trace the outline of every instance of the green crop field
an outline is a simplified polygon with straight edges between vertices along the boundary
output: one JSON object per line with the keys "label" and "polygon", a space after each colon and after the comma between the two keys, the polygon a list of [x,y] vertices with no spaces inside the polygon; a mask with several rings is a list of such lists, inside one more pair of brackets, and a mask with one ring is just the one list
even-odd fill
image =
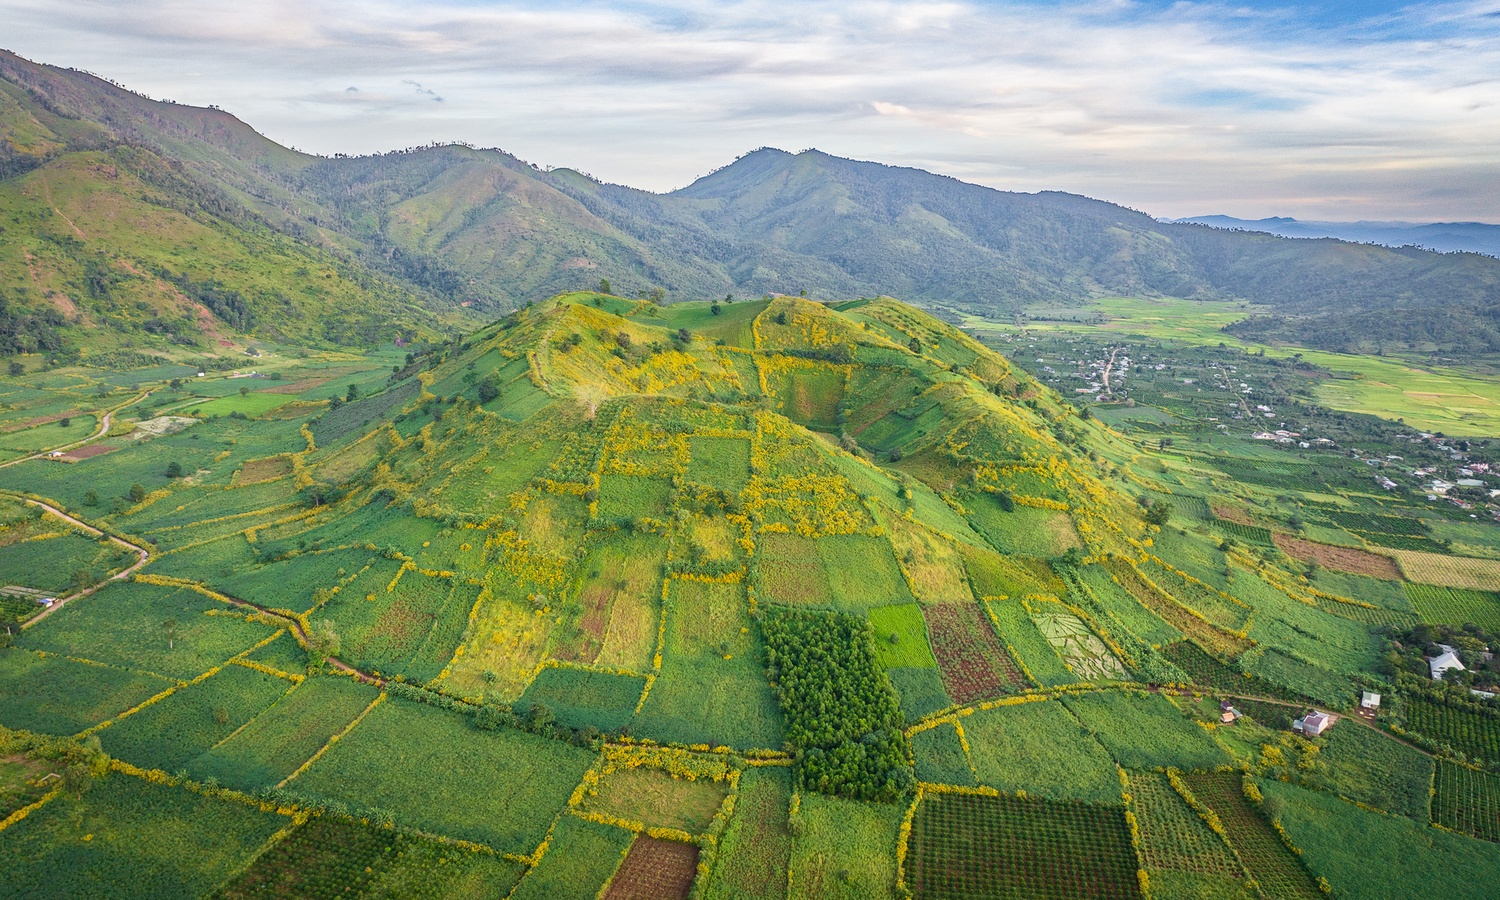
{"label": "green crop field", "polygon": [[115,773],[78,799],[59,798],[7,830],[0,842],[0,883],[15,896],[203,897],[248,862],[277,831],[288,824],[287,818],[243,803],[212,798]]}
{"label": "green crop field", "polygon": [[791,797],[790,770],[780,767],[750,768],[742,776],[734,815],[723,835],[718,864],[706,891],[707,896],[713,899],[751,897],[779,900],[787,895],[787,872],[794,839],[787,822]]}
{"label": "green crop field", "polygon": [[1131,808],[1138,821],[1142,860],[1151,882],[1154,896],[1177,896],[1179,891],[1189,897],[1200,891],[1218,896],[1253,897],[1240,864],[1226,840],[1212,830],[1172,787],[1164,774],[1153,772],[1136,772],[1129,775],[1127,789],[1131,798]]}
{"label": "green crop field", "polygon": [[238,665],[230,665],[204,681],[181,689],[165,699],[114,723],[100,734],[103,747],[113,756],[143,768],[177,772],[194,759],[228,737],[285,695],[294,685],[289,681]]}
{"label": "green crop field", "polygon": [[197,779],[214,778],[226,786],[249,790],[277,785],[320,751],[331,738],[346,727],[377,697],[374,689],[345,678],[325,677],[307,680],[188,765],[188,772]]}
{"label": "green crop field", "polygon": [[1478,898],[1491,896],[1496,877],[1500,877],[1500,846],[1463,835],[1445,832],[1398,816],[1385,816],[1356,808],[1328,794],[1270,781],[1259,784],[1263,794],[1283,800],[1282,823],[1292,840],[1303,852],[1301,858],[1309,870],[1327,879],[1336,892],[1355,898],[1395,898],[1412,896],[1414,892],[1439,891],[1449,897]]}
{"label": "green crop field", "polygon": [[975,771],[981,783],[1008,792],[1023,790],[1030,794],[1064,800],[1080,800],[1099,803],[1117,801],[1120,789],[1109,753],[1096,741],[1062,703],[1053,700],[1009,706],[974,714],[962,720]]}
{"label": "green crop field", "polygon": [[1175,764],[1185,768],[1207,768],[1228,762],[1227,758],[1209,734],[1188,718],[1162,695],[1149,694],[1102,693],[1066,698],[1062,701],[1098,739],[1122,766],[1129,768],[1149,768]]}
{"label": "green crop field", "polygon": [[[529,854],[545,835],[553,813],[561,809],[593,758],[587,751],[512,731],[481,732],[461,715],[402,701],[389,700],[374,708],[362,723],[289,784],[292,791],[313,800],[336,801],[362,813],[389,816],[407,827],[471,840],[505,852]],[[461,757],[449,754],[450,747],[461,745],[467,749]],[[401,778],[390,778],[393,768],[403,773]]]}
{"label": "green crop field", "polygon": [[908,876],[915,897],[949,897],[1126,898],[1142,896],[1124,817],[1118,808],[1063,803],[1041,800],[937,793],[923,798],[918,805],[907,862]]}

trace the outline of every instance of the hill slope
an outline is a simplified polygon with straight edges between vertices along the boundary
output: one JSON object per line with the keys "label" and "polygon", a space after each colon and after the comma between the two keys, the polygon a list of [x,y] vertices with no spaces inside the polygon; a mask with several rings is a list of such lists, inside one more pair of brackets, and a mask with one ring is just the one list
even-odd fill
{"label": "hill slope", "polygon": [[0,55],[0,172],[0,220],[5,228],[0,246],[1,352],[110,353],[123,347],[213,353],[246,337],[306,344],[366,345],[399,336],[434,335],[434,297],[371,272],[339,246],[272,225],[275,208],[244,192],[265,182],[253,176],[258,167],[296,167],[306,159],[261,137],[227,114],[146,100],[87,76],[47,69]]}

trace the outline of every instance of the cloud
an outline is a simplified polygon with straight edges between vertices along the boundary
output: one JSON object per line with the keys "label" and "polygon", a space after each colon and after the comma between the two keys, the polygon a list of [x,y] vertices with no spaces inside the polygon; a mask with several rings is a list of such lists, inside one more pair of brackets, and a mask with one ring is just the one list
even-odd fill
{"label": "cloud", "polygon": [[538,162],[578,167],[612,181],[659,189],[677,186],[757,145],[814,146],[832,153],[931,169],[1004,188],[1074,190],[1164,214],[1500,220],[1494,174],[1500,161],[1500,0],[1422,4],[1297,2],[1238,3],[1125,0],[870,3],[662,0],[653,3],[298,0],[251,4],[190,0],[0,0],[11,48],[34,59],[95,70],[148,93],[227,108],[279,141],[324,152],[365,152],[444,139],[496,145]]}

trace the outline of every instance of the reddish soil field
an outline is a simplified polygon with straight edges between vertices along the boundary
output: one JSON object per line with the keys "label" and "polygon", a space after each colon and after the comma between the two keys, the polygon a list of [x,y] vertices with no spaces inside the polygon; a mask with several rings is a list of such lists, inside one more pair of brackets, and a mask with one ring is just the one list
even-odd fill
{"label": "reddish soil field", "polygon": [[102,455],[115,451],[118,447],[102,444],[93,444],[68,451],[60,458],[66,461],[72,462]]}
{"label": "reddish soil field", "polygon": [[236,483],[244,485],[252,484],[270,480],[290,473],[293,468],[292,461],[286,457],[271,457],[267,458],[246,461],[242,466]]}
{"label": "reddish soil field", "polygon": [[582,592],[579,599],[584,609],[584,613],[579,623],[580,633],[577,638],[555,648],[554,655],[560,660],[591,663],[596,660],[601,650],[609,622],[611,602],[614,592],[609,584],[592,584]]}
{"label": "reddish soil field", "polygon": [[641,834],[635,840],[616,873],[603,900],[687,900],[697,871],[699,848],[693,845],[657,839]]}
{"label": "reddish soil field", "polygon": [[922,608],[922,612],[929,632],[932,649],[939,665],[942,680],[949,697],[957,703],[964,704],[1026,689],[1029,685],[978,604],[942,604]]}
{"label": "reddish soil field", "polygon": [[1289,555],[1301,561],[1315,563],[1329,569],[1354,574],[1371,576],[1391,580],[1402,580],[1402,575],[1395,561],[1389,557],[1360,550],[1319,543],[1276,533],[1272,538],[1277,547]]}
{"label": "reddish soil field", "polygon": [[1213,514],[1219,519],[1247,526],[1256,526],[1260,525],[1247,511],[1239,508],[1214,505],[1212,509]]}

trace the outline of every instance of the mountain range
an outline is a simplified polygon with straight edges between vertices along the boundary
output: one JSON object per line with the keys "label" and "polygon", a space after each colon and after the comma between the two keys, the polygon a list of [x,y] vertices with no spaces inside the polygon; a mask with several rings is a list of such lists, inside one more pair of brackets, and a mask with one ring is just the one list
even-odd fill
{"label": "mountain range", "polygon": [[1500,260],[1474,253],[1448,254],[1330,240],[1306,241],[1190,223],[1161,222],[1142,212],[1069,193],[1010,193],[912,169],[763,147],[671,194],[658,194],[598,181],[571,169],[544,169],[499,150],[437,145],[371,156],[322,158],[281,147],[226,112],[152,100],[96,77],[0,54],[0,321],[0,352],[102,353],[187,348],[209,352],[242,339],[353,345],[438,334],[544,297],[609,281],[615,294],[681,299],[783,293],[826,298],[893,295],[944,313],[1008,317],[1031,306],[1078,306],[1097,296],[1121,294],[1249,301],[1267,308],[1244,325],[1244,334],[1335,348],[1500,349]]}
{"label": "mountain range", "polygon": [[1179,223],[1201,224],[1220,228],[1267,233],[1292,238],[1334,238],[1347,241],[1399,247],[1408,245],[1441,252],[1471,252],[1500,257],[1500,225],[1476,222],[1448,222],[1426,223],[1368,221],[1346,222],[1307,221],[1287,217],[1274,217],[1250,220],[1221,215],[1212,215],[1172,220]]}

